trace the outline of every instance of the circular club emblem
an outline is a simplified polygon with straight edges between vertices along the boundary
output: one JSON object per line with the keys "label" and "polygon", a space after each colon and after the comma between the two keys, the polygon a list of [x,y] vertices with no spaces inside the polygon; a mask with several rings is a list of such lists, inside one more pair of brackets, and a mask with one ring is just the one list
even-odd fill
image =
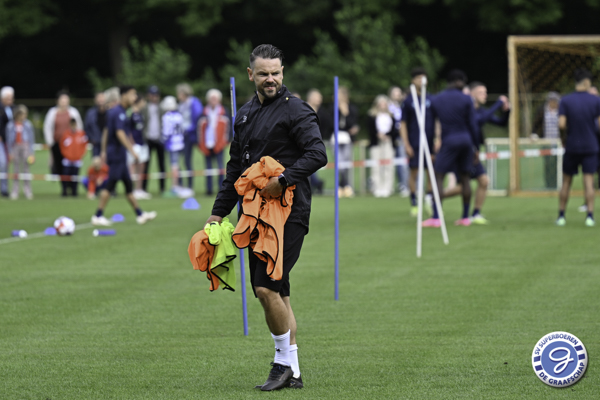
{"label": "circular club emblem", "polygon": [[584,375],[588,362],[587,352],[583,344],[576,336],[566,332],[559,331],[550,333],[541,338],[535,346],[532,355],[532,364],[534,371],[540,380],[549,386],[558,387],[566,387],[574,384]]}

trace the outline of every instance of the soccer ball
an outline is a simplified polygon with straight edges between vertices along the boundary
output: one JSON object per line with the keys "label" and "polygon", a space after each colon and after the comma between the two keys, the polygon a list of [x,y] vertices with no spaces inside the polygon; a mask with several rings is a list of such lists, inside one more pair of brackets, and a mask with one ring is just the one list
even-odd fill
{"label": "soccer ball", "polygon": [[65,236],[73,234],[75,230],[75,224],[73,220],[64,216],[60,216],[62,217],[57,218],[54,223],[54,227],[56,230],[57,235],[61,236]]}

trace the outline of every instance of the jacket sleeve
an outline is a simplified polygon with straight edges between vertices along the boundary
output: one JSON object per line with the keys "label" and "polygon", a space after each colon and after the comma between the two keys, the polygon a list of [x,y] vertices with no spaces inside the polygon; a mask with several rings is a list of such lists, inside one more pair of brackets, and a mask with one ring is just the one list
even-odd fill
{"label": "jacket sleeve", "polygon": [[284,174],[289,185],[293,185],[302,180],[306,179],[318,170],[327,164],[327,157],[325,147],[320,133],[317,115],[309,105],[303,102],[298,102],[301,104],[290,104],[291,129],[290,134],[303,154],[293,165],[287,168]]}
{"label": "jacket sleeve", "polygon": [[474,106],[471,100],[469,98],[469,102],[467,108],[468,126],[473,145],[475,148],[479,148],[480,139],[478,134],[479,128],[476,119]]}
{"label": "jacket sleeve", "polygon": [[56,113],[56,107],[52,107],[48,112],[45,117],[43,126],[44,136],[46,144],[50,146],[54,144],[53,132]]}
{"label": "jacket sleeve", "polygon": [[14,126],[13,122],[9,122],[6,127],[5,130],[6,144],[9,152],[9,154],[14,144],[15,139]]}
{"label": "jacket sleeve", "polygon": [[75,108],[70,106],[69,111],[70,116],[76,120],[77,128],[79,130],[83,130],[83,124],[79,111]]}
{"label": "jacket sleeve", "polygon": [[195,137],[195,135],[197,126],[198,126],[198,122],[201,116],[202,116],[203,106],[200,100],[196,98],[195,101],[192,102],[191,107],[191,128],[190,133],[193,133]]}
{"label": "jacket sleeve", "polygon": [[376,121],[374,117],[370,115],[367,118],[367,128],[369,136],[370,146],[370,147],[377,146],[379,141],[377,133]]}
{"label": "jacket sleeve", "polygon": [[230,158],[226,167],[226,176],[220,189],[216,197],[211,214],[216,215],[223,218],[230,214],[238,201],[238,195],[234,185],[237,180],[241,175],[242,171],[239,135],[235,135],[230,146]]}

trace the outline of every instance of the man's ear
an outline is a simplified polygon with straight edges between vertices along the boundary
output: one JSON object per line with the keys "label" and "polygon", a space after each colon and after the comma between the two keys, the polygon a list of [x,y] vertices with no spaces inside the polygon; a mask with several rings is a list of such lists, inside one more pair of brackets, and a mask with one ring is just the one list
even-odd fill
{"label": "man's ear", "polygon": [[253,81],[253,72],[251,68],[247,67],[247,70],[250,82],[251,81]]}

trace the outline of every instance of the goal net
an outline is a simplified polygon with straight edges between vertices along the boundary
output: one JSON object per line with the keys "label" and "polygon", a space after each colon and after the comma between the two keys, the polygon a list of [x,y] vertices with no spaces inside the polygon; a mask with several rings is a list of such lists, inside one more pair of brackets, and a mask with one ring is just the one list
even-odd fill
{"label": "goal net", "polygon": [[561,97],[574,90],[574,71],[578,68],[587,68],[596,78],[600,78],[600,36],[508,36],[509,73],[509,96],[513,104],[509,125],[509,147],[510,151],[508,189],[511,194],[522,194],[528,192],[552,192],[557,190],[561,184],[561,158],[563,151],[559,138],[556,107]]}

